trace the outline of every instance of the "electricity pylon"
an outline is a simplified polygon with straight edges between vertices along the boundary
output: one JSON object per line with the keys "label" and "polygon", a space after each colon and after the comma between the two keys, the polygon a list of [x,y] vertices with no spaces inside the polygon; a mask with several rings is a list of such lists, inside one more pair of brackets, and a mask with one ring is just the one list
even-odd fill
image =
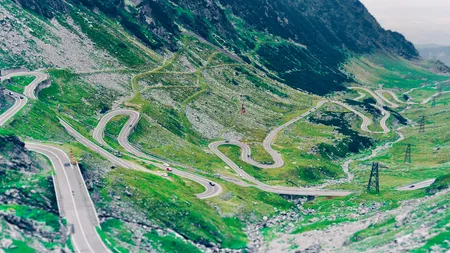
{"label": "electricity pylon", "polygon": [[410,164],[412,163],[411,158],[411,146],[412,146],[411,144],[407,144],[407,150],[406,148],[404,163],[408,163]]}
{"label": "electricity pylon", "polygon": [[370,176],[367,188],[367,190],[370,194],[375,187],[375,193],[378,194],[379,194],[379,164],[378,162],[374,162],[373,164],[372,162],[372,167]]}
{"label": "electricity pylon", "polygon": [[419,131],[420,133],[424,133],[425,131],[425,116],[422,116],[419,121],[420,126]]}

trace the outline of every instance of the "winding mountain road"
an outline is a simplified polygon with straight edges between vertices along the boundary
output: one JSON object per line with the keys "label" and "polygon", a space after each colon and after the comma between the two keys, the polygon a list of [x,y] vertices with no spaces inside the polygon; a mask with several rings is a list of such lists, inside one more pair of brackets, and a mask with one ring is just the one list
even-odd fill
{"label": "winding mountain road", "polygon": [[17,93],[9,91],[6,90],[8,96],[11,96],[15,101],[14,105],[5,112],[4,113],[0,115],[0,128],[4,125],[15,115],[27,104],[28,100],[27,98]]}
{"label": "winding mountain road", "polygon": [[[233,168],[232,161],[228,159],[224,159],[224,154],[219,151],[217,147],[224,145],[234,145],[241,148],[241,160],[249,164],[262,169],[273,169],[283,167],[284,162],[280,154],[272,148],[272,146],[278,134],[283,130],[303,118],[314,112],[327,103],[332,103],[341,106],[354,113],[362,119],[362,123],[360,127],[363,131],[371,133],[389,133],[390,131],[386,124],[387,119],[390,117],[390,113],[382,109],[385,113],[383,118],[381,119],[380,124],[383,128],[383,132],[372,132],[368,127],[372,124],[372,120],[345,103],[338,101],[333,101],[323,100],[318,102],[316,106],[313,108],[271,131],[267,136],[263,142],[263,147],[272,158],[274,162],[273,164],[262,164],[256,161],[251,158],[251,150],[250,146],[237,140],[221,141],[213,142],[208,147],[226,163]],[[244,175],[240,169],[238,174]]]}
{"label": "winding mountain road", "polygon": [[27,76],[34,76],[35,78],[29,85],[25,87],[24,94],[27,97],[31,99],[37,99],[35,92],[39,84],[47,80],[49,77],[46,73],[34,71],[35,72],[25,72],[21,71],[21,72],[10,73],[10,74],[0,77],[0,81],[6,80],[12,78],[12,77]]}
{"label": "winding mountain road", "polygon": [[[103,139],[105,126],[114,116],[125,115],[131,116],[119,134],[118,139],[120,145],[128,152],[138,157],[150,160],[154,160],[154,157],[149,156],[136,148],[129,143],[128,139],[131,132],[139,120],[140,117],[138,112],[126,109],[122,109],[113,111],[103,116],[93,133],[94,139],[99,143],[108,146]],[[345,196],[351,193],[350,192],[344,191],[330,191],[302,188],[280,187],[267,185],[260,182],[246,173],[230,160],[228,158],[229,166],[231,167],[246,179],[254,184],[253,186],[265,191],[281,194],[300,195],[323,196]],[[216,196],[220,194],[222,190],[222,187],[216,183],[211,187],[211,181],[197,175],[173,168],[172,169],[172,173],[192,180],[204,186],[208,190],[205,192],[196,196],[200,198],[206,198]],[[86,145],[88,140],[84,140],[80,134],[74,132],[74,130],[64,122],[61,122],[71,134],[80,142]],[[276,136],[283,128],[273,130],[272,134],[269,134],[265,141],[266,145],[271,145],[270,144]],[[285,124],[286,125],[291,124],[310,113],[307,112]],[[272,149],[276,157],[283,163],[281,157],[277,152]],[[151,163],[162,169],[166,167],[157,163]],[[318,107],[317,107],[309,111],[315,111]],[[218,156],[224,159],[228,159],[223,156]],[[209,147],[214,147],[214,142],[211,146]],[[250,147],[246,150],[250,151]],[[321,104],[326,102],[325,100]]]}
{"label": "winding mountain road", "polygon": [[[399,99],[398,97],[393,91],[389,90],[376,90],[377,95],[386,102],[389,103],[391,108],[396,108],[400,107],[399,105],[387,99],[383,94],[386,93],[390,95],[397,103],[409,105],[414,105],[421,104],[423,105],[428,103],[434,98],[443,94],[450,93],[450,91],[439,91],[427,98],[426,98],[419,103],[410,101],[406,101],[406,102]],[[410,91],[413,90],[412,88]]]}
{"label": "winding mountain road", "polygon": [[428,98],[423,100],[421,103],[421,104],[425,104],[429,103],[432,99],[440,95],[450,93],[450,91],[442,91],[444,92],[439,92],[434,94]]}
{"label": "winding mountain road", "polygon": [[[386,103],[393,104],[382,98],[382,92],[375,92],[363,87],[351,87],[367,92],[377,100],[377,108],[381,110],[384,116],[379,122],[384,132],[376,132],[369,130],[372,120],[345,103],[338,101],[322,100],[313,108],[271,131],[263,141],[263,147],[273,159],[274,164],[261,164],[251,158],[251,148],[246,144],[236,140],[215,142],[208,145],[211,150],[244,179],[251,183],[250,185],[265,191],[281,194],[319,196],[346,196],[352,193],[347,191],[325,190],[319,189],[276,186],[266,185],[249,175],[217,148],[222,145],[236,145],[242,149],[241,158],[244,162],[263,169],[271,169],[283,167],[284,162],[280,154],[271,147],[278,134],[284,129],[317,110],[326,103],[332,103],[341,106],[354,113],[362,119],[361,129],[366,132],[373,133],[387,133],[391,130],[386,126],[386,121],[390,117],[390,113],[382,108]],[[148,162],[165,171],[165,166],[153,161],[164,162],[144,153],[129,143],[128,138],[140,119],[140,114],[134,110],[122,109],[107,114],[102,118],[93,133],[93,138],[100,144],[108,148],[113,149],[103,140],[104,130],[107,123],[114,117],[120,115],[126,115],[130,117],[119,133],[118,142],[127,152],[137,157],[149,160]],[[104,157],[112,163],[124,168],[137,170],[145,172],[151,172],[145,168],[131,163],[117,157],[91,141],[79,133],[65,121],[59,120],[67,132],[83,145]],[[222,187],[218,184],[200,176],[181,170],[173,169],[174,174],[194,181],[205,187],[206,191],[196,196],[202,199],[217,196],[222,192]],[[61,167],[55,160],[65,161],[60,163],[68,165],[62,152],[53,147],[39,144],[27,144],[30,149],[43,154],[50,158],[54,166],[60,166],[54,170],[61,175]],[[17,72],[1,78],[2,80],[15,76],[31,75],[35,76],[35,80],[25,88],[24,94],[31,99],[36,99],[35,91],[39,84],[49,78],[46,74],[38,72]],[[0,116],[0,125],[4,124],[26,105],[27,101],[25,97],[21,99],[19,94],[11,93],[16,102],[13,107]],[[92,205],[88,211],[85,204],[84,212],[96,217],[95,210]],[[98,225],[93,218],[90,224],[84,226],[80,224],[78,230],[86,226],[94,227]],[[57,175],[57,185],[65,184],[62,176]],[[60,193],[62,203],[67,202],[68,195]],[[63,213],[71,212],[70,208],[62,207]],[[78,184],[84,183],[82,178],[78,177]],[[78,242],[84,238],[77,238]],[[79,233],[73,237],[79,237]],[[85,201],[90,198],[84,197]],[[96,241],[91,243],[95,245]]]}
{"label": "winding mountain road", "polygon": [[349,89],[356,90],[360,90],[369,93],[376,101],[379,106],[385,106],[384,100],[379,97],[376,93],[369,89],[364,87],[358,87],[354,86],[356,87],[349,87]]}
{"label": "winding mountain road", "polygon": [[[137,157],[152,160],[159,160],[157,158],[147,155],[129,143],[128,139],[132,131],[139,121],[140,117],[139,112],[126,109],[122,109],[113,111],[103,116],[93,133],[93,138],[99,143],[105,146],[110,147],[104,140],[103,138],[106,125],[114,116],[126,115],[130,117],[126,124],[121,130],[118,137],[119,144],[128,152]],[[198,198],[203,199],[219,196],[222,191],[221,185],[217,183],[197,175],[173,168],[171,173],[172,173],[181,177],[197,182],[205,188],[205,192],[196,195]],[[167,167],[159,163],[157,163],[148,161],[152,164],[165,171]],[[164,162],[163,160],[158,162]]]}
{"label": "winding mountain road", "polygon": [[292,195],[313,196],[346,196],[352,193],[348,191],[330,190],[325,190],[310,188],[293,187],[271,186],[263,183],[248,174],[218,149],[219,146],[222,145],[221,142],[210,143],[209,148],[231,168],[237,173],[244,179],[252,183],[247,186],[253,186],[260,189],[264,191],[280,194]]}
{"label": "winding mountain road", "polygon": [[45,81],[49,78],[47,74],[40,72],[16,72],[4,76],[0,76],[0,82],[2,82],[13,77],[28,76],[34,76],[35,78],[29,85],[25,87],[24,96],[18,93],[6,90],[8,96],[14,98],[15,102],[13,106],[0,116],[0,127],[4,125],[24,107],[28,103],[28,98],[33,99],[37,99],[36,94],[35,96],[35,91],[39,84]]}
{"label": "winding mountain road", "polygon": [[69,156],[62,150],[53,146],[35,143],[26,143],[26,148],[34,152],[40,153],[48,158],[51,162],[55,171],[55,175],[56,193],[61,216],[65,218],[69,224],[73,226],[71,236],[72,243],[76,252],[89,252],[93,253],[110,252],[97,233],[96,228],[100,225],[96,211],[86,187],[78,165],[72,165]]}
{"label": "winding mountain road", "polygon": [[[96,228],[100,225],[96,211],[86,187],[78,165],[72,165],[68,155],[60,149],[53,146],[36,143],[26,143],[26,148],[34,152],[40,153],[45,156],[50,160],[55,171],[54,182],[60,216],[66,218],[68,222],[72,226],[71,237],[72,243],[76,252],[83,253],[81,252],[97,253],[110,252],[97,233]],[[15,100],[15,104],[8,110],[0,116],[0,126],[2,126],[20,111],[26,105],[28,101],[27,97],[31,99],[36,99],[35,90],[41,82],[46,81],[48,77],[46,74],[39,72],[17,72],[0,78],[2,80],[8,79],[14,76],[35,76],[35,79],[26,87],[24,92],[25,96],[12,92],[7,91],[7,95],[12,96]]]}

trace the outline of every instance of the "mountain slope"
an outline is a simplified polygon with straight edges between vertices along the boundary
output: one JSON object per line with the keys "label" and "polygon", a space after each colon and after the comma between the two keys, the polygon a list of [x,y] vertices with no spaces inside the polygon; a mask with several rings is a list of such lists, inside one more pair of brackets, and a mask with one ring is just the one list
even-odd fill
{"label": "mountain slope", "polygon": [[[321,1],[308,0],[296,1],[281,0],[271,1],[259,0],[245,1],[223,0],[216,2],[208,1],[186,0],[168,1],[164,0],[132,1],[98,1],[71,0],[72,4],[81,8],[97,9],[118,22],[148,46],[160,50],[165,49],[178,50],[181,31],[186,28],[215,44],[228,49],[248,62],[264,70],[267,74],[284,82],[293,87],[320,94],[343,89],[343,84],[352,80],[339,70],[350,54],[363,54],[384,51],[409,59],[416,59],[419,55],[414,46],[398,33],[383,30],[362,4],[357,0],[343,0]],[[27,0],[17,0],[24,7],[42,14],[47,17],[70,11],[71,7],[60,1],[51,1],[39,2]]]}
{"label": "mountain slope", "polygon": [[[121,252],[234,252],[257,252],[262,245],[289,233],[318,229],[320,234],[329,225],[361,220],[378,212],[396,207],[399,201],[421,198],[423,191],[400,194],[394,190],[399,186],[438,176],[448,169],[448,140],[444,138],[447,118],[443,117],[448,96],[437,97],[436,106],[414,104],[413,110],[400,107],[397,111],[389,109],[392,117],[374,105],[369,93],[360,102],[351,101],[360,95],[353,91],[338,92],[350,86],[364,86],[375,91],[381,82],[403,99],[402,92],[409,92],[407,97],[419,102],[436,93],[438,87],[448,91],[447,77],[430,71],[430,64],[418,60],[415,48],[400,35],[382,29],[358,1],[342,0],[319,1],[305,0],[292,1],[174,0],[129,0],[125,1],[73,0],[62,1],[0,0],[0,66],[3,75],[17,68],[46,72],[50,80],[40,92],[0,130],[0,136],[17,135],[21,140],[48,143],[74,155],[80,165],[87,188],[97,210],[101,227],[98,231],[107,246]],[[119,109],[133,110],[140,115],[136,126],[127,122],[127,115],[113,117],[105,129],[106,150],[142,168],[138,171],[122,168],[75,140],[57,119],[64,119],[82,136],[100,145],[91,134],[104,115]],[[352,191],[351,196],[334,198],[307,198],[280,195],[260,188],[248,186],[248,178],[233,167],[241,169],[256,181],[275,187],[310,187]],[[235,163],[235,167],[224,161],[208,146],[217,141],[233,140],[247,144],[253,151],[246,157],[266,166],[274,162],[263,141],[276,129],[280,130],[270,145],[285,161],[281,168],[264,169],[242,161],[240,147],[221,145],[218,150]],[[422,134],[408,124],[401,133],[416,145],[414,151],[421,149],[421,155],[413,154],[414,164],[407,167],[403,162],[405,143],[396,144],[399,137],[395,130],[407,121],[405,113],[413,122],[419,114],[426,114],[435,125]],[[200,184],[167,171],[167,162],[175,168],[220,184],[223,190],[219,196],[201,200],[195,196],[204,190]],[[371,162],[383,159],[390,169],[380,172],[382,195],[373,195],[365,192]],[[19,92],[33,79],[25,76],[4,83],[7,89]],[[123,127],[131,132],[128,144],[147,155],[131,155],[120,138]],[[383,156],[362,160],[373,148]],[[158,168],[146,162],[149,156],[161,159]],[[33,247],[32,242],[17,238],[12,247],[21,243]],[[390,133],[378,134],[384,127],[380,122],[384,118]],[[369,132],[361,126],[372,120]],[[365,203],[375,206],[363,213]],[[354,113],[351,108],[367,116],[363,118]],[[48,248],[66,247],[63,242]],[[292,243],[288,250],[301,250]],[[11,106],[12,101],[8,101],[1,111]],[[307,117],[299,117],[310,111]]]}

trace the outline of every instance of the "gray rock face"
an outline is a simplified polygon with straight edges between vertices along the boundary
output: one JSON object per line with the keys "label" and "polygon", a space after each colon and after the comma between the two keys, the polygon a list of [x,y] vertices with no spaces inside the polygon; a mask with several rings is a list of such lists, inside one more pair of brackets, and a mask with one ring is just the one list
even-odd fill
{"label": "gray rock face", "polygon": [[[14,241],[24,241],[29,240],[33,242],[32,247],[38,252],[49,252],[43,243],[55,243],[54,251],[61,252],[61,248],[56,245],[65,245],[67,240],[67,226],[63,225],[61,219],[50,219],[45,222],[39,218],[41,214],[58,215],[56,200],[53,189],[52,179],[48,173],[49,165],[39,159],[32,153],[25,149],[24,143],[14,136],[0,136],[0,206],[5,206],[9,208],[0,209],[0,253],[4,249],[10,249],[16,246]],[[23,210],[31,213],[27,216],[16,210]],[[38,212],[38,215],[32,215],[33,212]]]}
{"label": "gray rock face", "polygon": [[0,241],[0,244],[1,248],[6,249],[8,249],[12,244],[12,240],[4,238]]}
{"label": "gray rock face", "polygon": [[14,2],[18,3],[23,7],[27,9],[32,10],[37,13],[45,17],[50,18],[54,17],[54,15],[61,12],[65,12],[67,10],[67,6],[63,0],[39,1],[41,0],[14,0]]}
{"label": "gray rock face", "polygon": [[24,143],[20,141],[17,137],[13,136],[7,136],[5,137],[0,137],[0,168],[10,169],[23,171],[30,172],[37,172],[36,168],[32,164],[30,156],[26,151],[24,147]]}

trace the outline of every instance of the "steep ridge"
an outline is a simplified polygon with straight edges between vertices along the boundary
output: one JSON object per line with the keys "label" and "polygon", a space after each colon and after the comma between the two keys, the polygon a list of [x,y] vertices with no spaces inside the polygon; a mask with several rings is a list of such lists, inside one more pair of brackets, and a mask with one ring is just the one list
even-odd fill
{"label": "steep ridge", "polygon": [[[68,1],[71,5],[56,0],[41,2],[29,0],[17,0],[24,7],[48,17],[80,11],[88,12],[93,9],[99,10],[109,17],[118,21],[122,26],[146,45],[161,52],[167,49],[177,51],[182,33],[187,30],[237,56],[260,69],[273,78],[284,82],[292,87],[320,94],[325,94],[331,91],[344,90],[344,84],[352,79],[339,69],[349,55],[373,53],[374,51],[387,52],[408,59],[418,59],[418,53],[414,46],[398,33],[384,30],[358,0],[340,0],[324,1],[304,0],[295,2],[284,0],[267,1],[263,0],[256,0],[244,2],[232,0],[210,1],[183,0],[171,1],[162,0],[137,2],[129,1],[118,1],[114,2],[75,0]],[[261,42],[257,37],[265,38]]]}

